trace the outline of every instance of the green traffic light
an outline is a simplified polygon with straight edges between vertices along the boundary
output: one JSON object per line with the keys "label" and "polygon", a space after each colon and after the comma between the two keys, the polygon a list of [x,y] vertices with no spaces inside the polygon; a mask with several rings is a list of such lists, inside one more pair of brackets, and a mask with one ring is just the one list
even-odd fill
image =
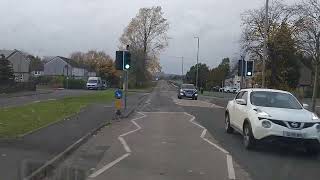
{"label": "green traffic light", "polygon": [[130,67],[129,63],[128,65],[127,63],[125,66],[125,69],[129,69]]}

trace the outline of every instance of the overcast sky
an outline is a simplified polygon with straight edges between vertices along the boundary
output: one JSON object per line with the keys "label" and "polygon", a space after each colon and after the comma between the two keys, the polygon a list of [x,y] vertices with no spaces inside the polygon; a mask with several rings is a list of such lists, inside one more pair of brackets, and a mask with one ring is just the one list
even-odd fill
{"label": "overcast sky", "polygon": [[35,55],[46,56],[52,56],[59,55],[68,57],[72,51],[86,51],[91,49],[102,50],[113,56],[119,44],[118,40],[127,24],[137,13],[140,7],[162,6],[164,13],[170,24],[169,36],[172,38],[169,42],[169,46],[165,51],[161,53],[161,63],[164,72],[181,74],[181,60],[173,56],[185,56],[185,71],[196,62],[196,51],[197,43],[193,36],[200,36],[200,61],[205,63],[212,67],[217,66],[223,57],[237,58],[239,54],[239,41],[241,33],[241,27],[240,14],[247,9],[257,8],[264,5],[265,0],[146,0],[0,0],[0,49],[19,49]]}

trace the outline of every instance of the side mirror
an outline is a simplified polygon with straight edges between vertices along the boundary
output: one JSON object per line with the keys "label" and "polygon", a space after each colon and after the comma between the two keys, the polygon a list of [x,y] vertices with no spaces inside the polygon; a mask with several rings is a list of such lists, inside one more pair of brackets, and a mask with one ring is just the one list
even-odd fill
{"label": "side mirror", "polygon": [[308,109],[309,107],[309,105],[304,103],[303,106],[303,108]]}
{"label": "side mirror", "polygon": [[243,99],[236,99],[236,103],[242,105],[246,105],[247,104],[245,100]]}

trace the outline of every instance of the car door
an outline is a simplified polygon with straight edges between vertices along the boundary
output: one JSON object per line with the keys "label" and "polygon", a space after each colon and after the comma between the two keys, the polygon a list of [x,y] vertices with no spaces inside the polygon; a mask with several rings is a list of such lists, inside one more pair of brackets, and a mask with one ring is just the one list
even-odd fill
{"label": "car door", "polygon": [[239,93],[241,96],[236,97],[237,99],[241,99],[245,100],[246,104],[245,105],[239,104],[235,102],[234,114],[235,118],[234,116],[235,120],[234,118],[235,125],[238,129],[242,130],[242,128],[243,122],[246,117],[247,108],[248,96],[248,91],[242,91],[242,93],[241,94]]}
{"label": "car door", "polygon": [[230,103],[229,110],[228,108],[229,114],[230,122],[232,125],[236,125],[238,123],[234,122],[237,121],[237,115],[238,117],[236,110],[237,102],[236,104],[236,99],[241,98],[243,93],[243,91],[240,91],[236,96]]}

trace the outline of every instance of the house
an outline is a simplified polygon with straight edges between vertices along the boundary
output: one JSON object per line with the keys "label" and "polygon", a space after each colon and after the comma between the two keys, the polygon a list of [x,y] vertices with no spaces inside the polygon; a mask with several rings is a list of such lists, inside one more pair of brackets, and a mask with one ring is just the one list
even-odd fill
{"label": "house", "polygon": [[30,74],[29,71],[30,60],[28,56],[30,55],[26,53],[18,50],[0,50],[0,54],[3,54],[11,63],[13,68],[15,79],[15,81],[20,82],[25,82],[29,81]]}
{"label": "house", "polygon": [[85,79],[90,76],[96,76],[96,73],[93,71],[88,71],[88,70],[87,66],[86,66],[75,61],[75,60],[59,56],[54,56],[56,57],[53,57],[44,64],[44,75],[53,76],[62,75],[67,76],[71,76],[77,79]]}
{"label": "house", "polygon": [[39,59],[31,59],[30,62],[30,67],[29,65],[30,71],[30,76],[36,77],[44,75],[44,65],[43,61],[42,61]]}
{"label": "house", "polygon": [[225,80],[224,85],[225,86],[233,87],[236,88],[240,88],[241,78],[240,76],[234,75],[232,76],[231,76]]}

